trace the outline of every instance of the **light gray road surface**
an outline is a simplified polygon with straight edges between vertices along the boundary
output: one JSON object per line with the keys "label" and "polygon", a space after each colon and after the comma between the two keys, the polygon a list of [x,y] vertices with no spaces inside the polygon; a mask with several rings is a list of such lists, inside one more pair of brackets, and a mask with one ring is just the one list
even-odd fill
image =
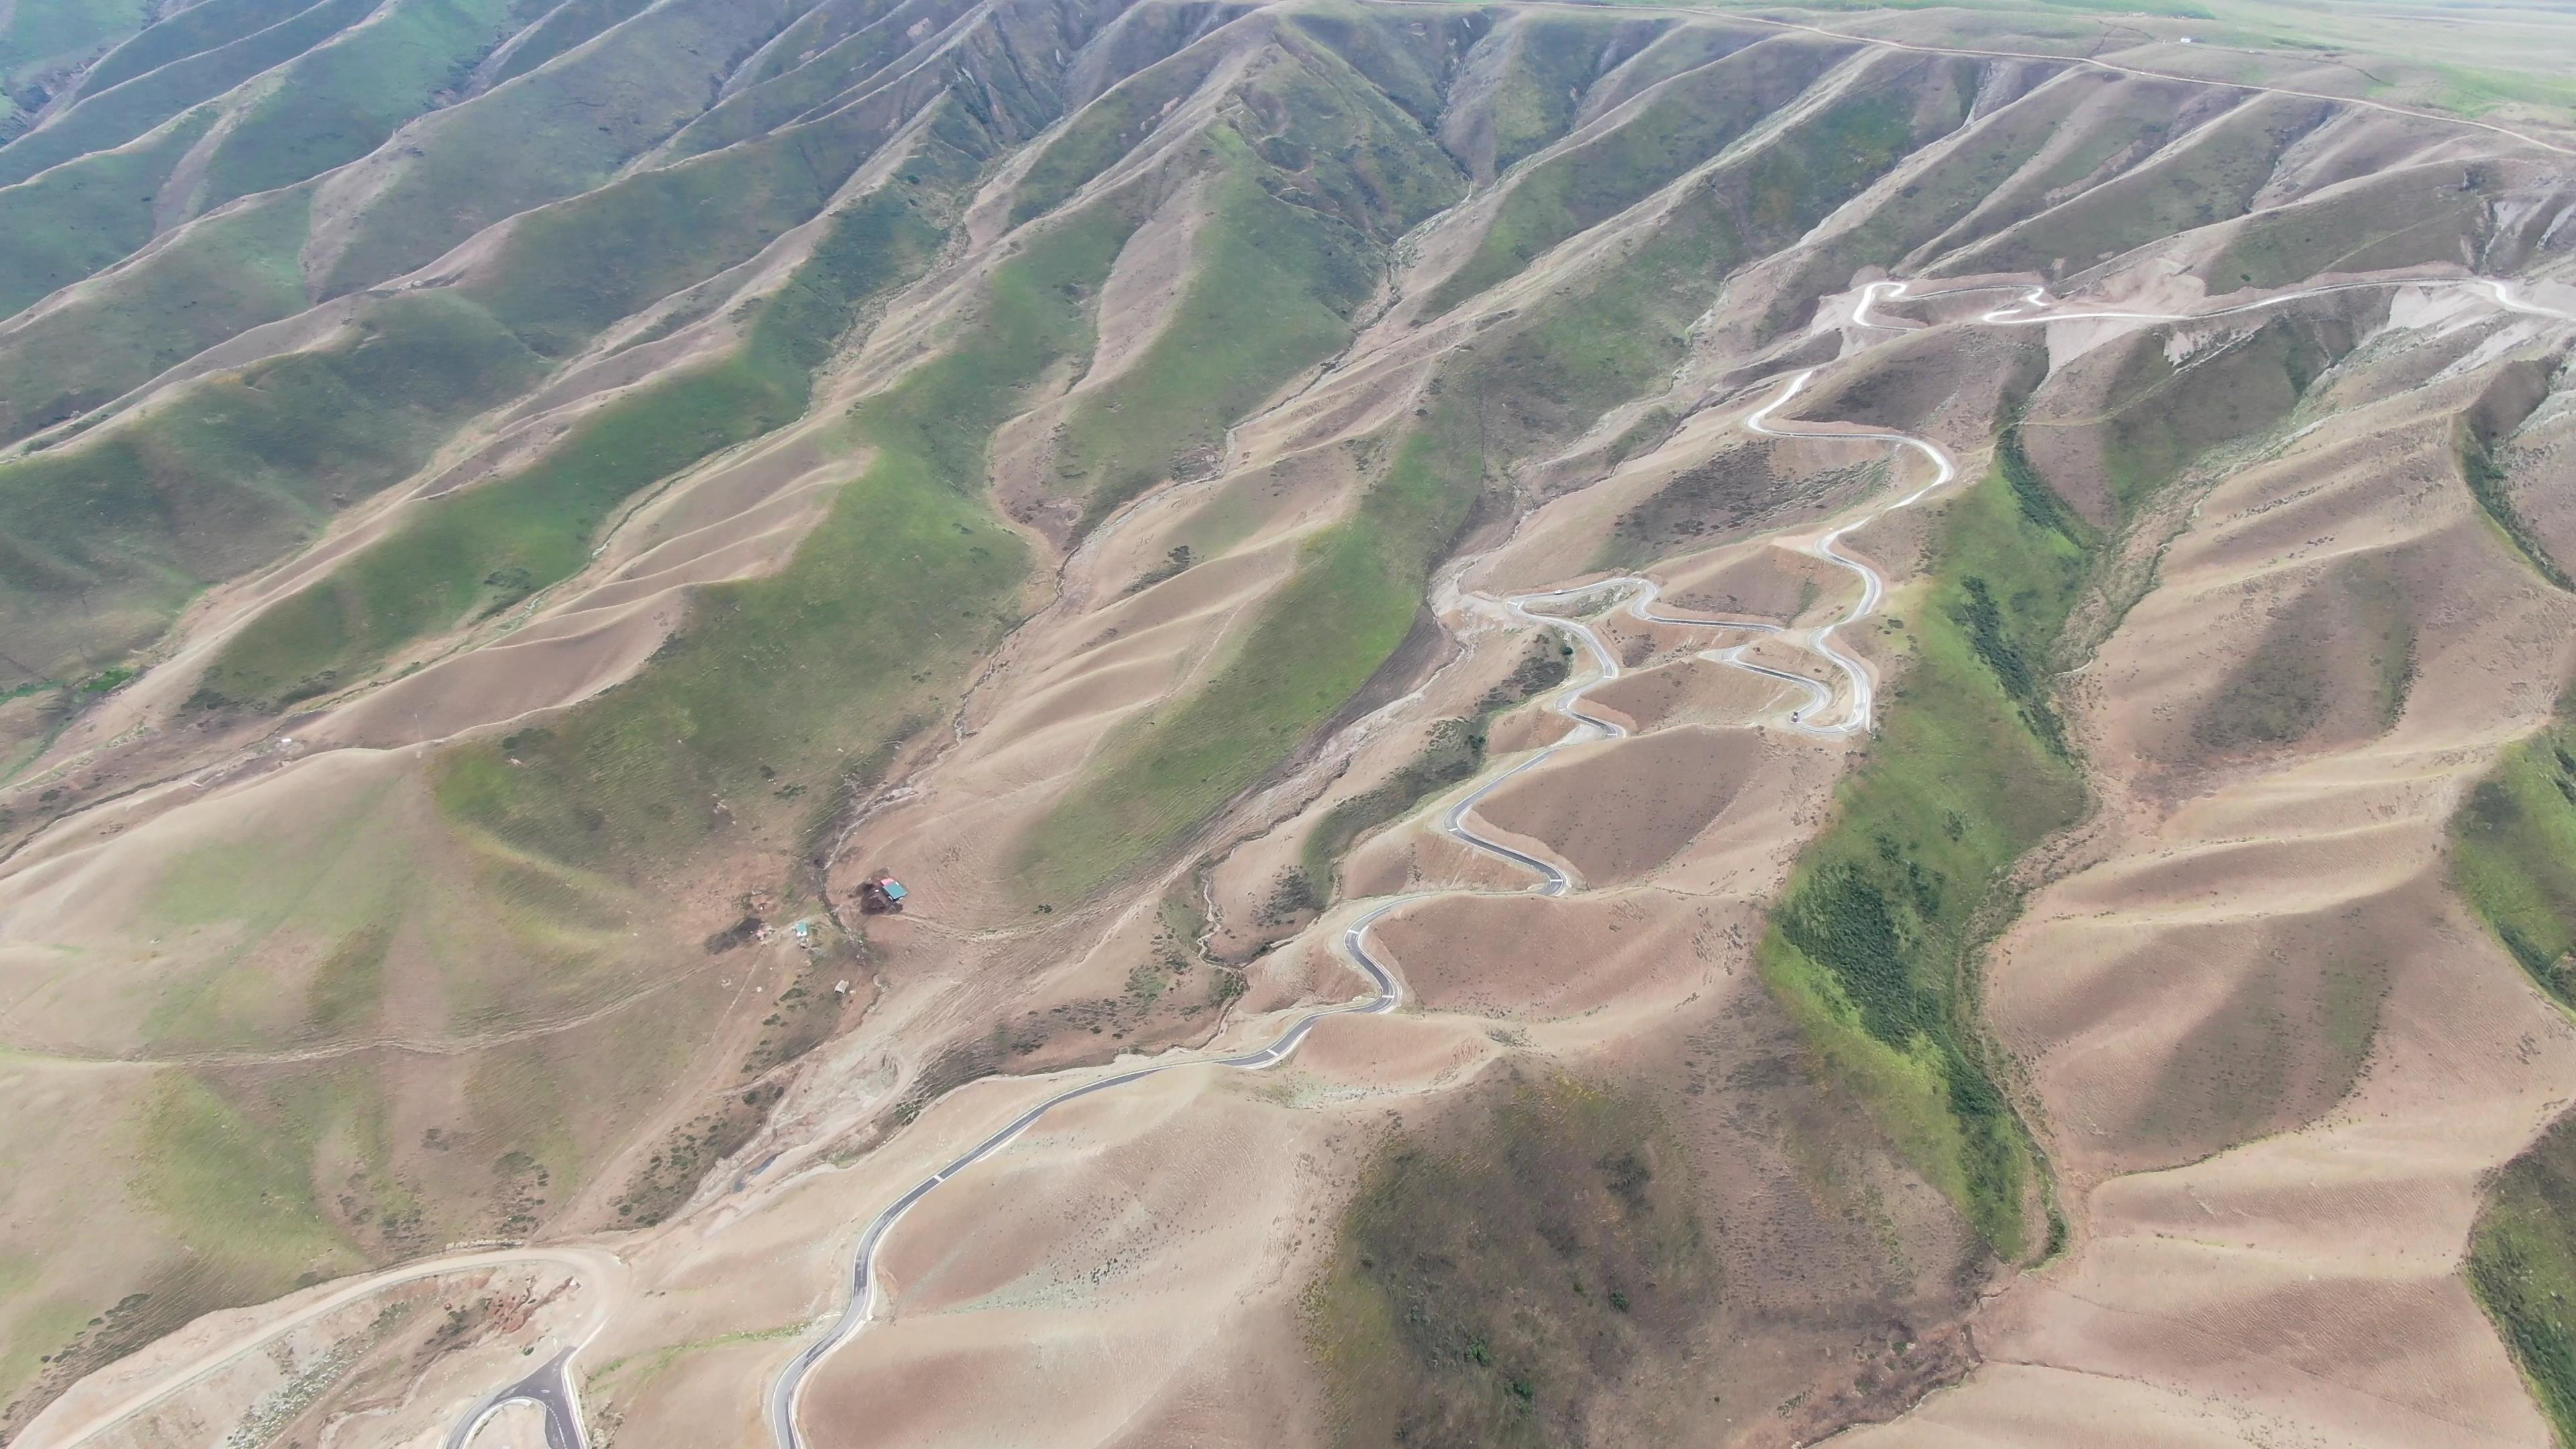
{"label": "light gray road surface", "polygon": [[[448,1433],[442,1449],[465,1449],[483,1423],[503,1406],[516,1400],[538,1404],[545,1416],[545,1449],[585,1449],[584,1430],[577,1389],[569,1368],[578,1346],[565,1347],[526,1376],[480,1401]],[[529,1446],[512,1445],[508,1449],[533,1449]]]}

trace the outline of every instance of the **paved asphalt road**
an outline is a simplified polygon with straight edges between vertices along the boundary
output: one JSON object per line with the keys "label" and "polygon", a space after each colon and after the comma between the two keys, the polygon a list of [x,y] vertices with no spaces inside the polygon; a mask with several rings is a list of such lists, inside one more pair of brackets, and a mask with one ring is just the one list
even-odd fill
{"label": "paved asphalt road", "polygon": [[[452,1428],[444,1441],[443,1449],[464,1449],[485,1419],[509,1402],[524,1400],[539,1404],[545,1415],[546,1449],[585,1449],[583,1420],[569,1366],[578,1346],[566,1347],[517,1382],[494,1393],[478,1403]],[[534,1449],[534,1446],[512,1445],[506,1449]]]}

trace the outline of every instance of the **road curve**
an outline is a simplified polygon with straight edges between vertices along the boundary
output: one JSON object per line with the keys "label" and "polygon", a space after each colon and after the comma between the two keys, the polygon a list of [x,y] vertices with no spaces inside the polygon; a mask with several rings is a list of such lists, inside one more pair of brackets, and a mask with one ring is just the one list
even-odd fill
{"label": "road curve", "polygon": [[1888,504],[1836,526],[1800,550],[1855,574],[1862,583],[1862,597],[1845,616],[1812,632],[1807,645],[1840,669],[1852,687],[1852,702],[1846,718],[1829,733],[1865,733],[1874,723],[1874,684],[1865,664],[1836,646],[1831,636],[1845,625],[1856,623],[1874,612],[1884,597],[1885,581],[1872,565],[1841,550],[1840,543],[1856,530],[1915,503],[1953,481],[1959,470],[1947,451],[1925,437],[1888,430],[1855,430],[1832,427],[1773,426],[1769,418],[1805,389],[1816,369],[1796,373],[1780,394],[1745,419],[1748,430],[1768,436],[1833,441],[1871,441],[1891,444],[1900,452],[1916,452],[1934,465],[1932,478]]}
{"label": "road curve", "polygon": [[[56,1434],[41,1417],[22,1441],[26,1449],[75,1449],[241,1357],[312,1321],[386,1289],[441,1276],[533,1263],[567,1267],[596,1279],[606,1278],[619,1265],[613,1255],[601,1249],[529,1248],[478,1252],[420,1262],[362,1278],[319,1298],[279,1320],[261,1326],[186,1363],[106,1409],[92,1414],[66,1433]],[[562,1375],[579,1344],[562,1351],[547,1367]],[[605,1304],[595,1304],[585,1339],[604,1321]],[[568,1449],[581,1449],[578,1412],[570,1419],[573,1438]],[[463,1436],[451,1434],[449,1444],[462,1444]],[[520,1395],[507,1391],[490,1402]],[[554,1432],[550,1407],[550,1439]]]}
{"label": "road curve", "polygon": [[547,1449],[584,1449],[586,1442],[576,1383],[569,1370],[579,1345],[564,1348],[520,1380],[485,1397],[450,1429],[441,1449],[465,1449],[481,1426],[505,1405],[517,1400],[536,1403],[544,1413]]}
{"label": "road curve", "polygon": [[1336,1015],[1386,1013],[1402,1003],[1401,983],[1368,949],[1366,933],[1382,916],[1417,897],[1400,897],[1374,906],[1344,930],[1342,952],[1371,984],[1372,996],[1305,1012],[1268,1045],[1244,1054],[1159,1062],[1099,1078],[1049,1096],[914,1185],[872,1219],[859,1240],[852,1266],[849,1301],[820,1337],[803,1346],[772,1383],[765,1403],[773,1440],[782,1449],[800,1449],[804,1442],[797,1421],[797,1406],[814,1369],[872,1321],[877,1282],[874,1261],[895,1225],[920,1201],[970,1167],[999,1151],[1052,1111],[1072,1101],[1170,1071],[1205,1066],[1259,1071],[1287,1059],[1320,1021]]}

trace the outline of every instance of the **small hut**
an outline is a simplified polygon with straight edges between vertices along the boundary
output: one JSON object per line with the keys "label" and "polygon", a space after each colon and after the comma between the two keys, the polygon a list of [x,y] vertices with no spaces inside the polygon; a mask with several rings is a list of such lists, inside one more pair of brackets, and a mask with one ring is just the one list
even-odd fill
{"label": "small hut", "polygon": [[859,903],[864,914],[901,913],[908,893],[906,888],[889,873],[880,872],[862,884]]}

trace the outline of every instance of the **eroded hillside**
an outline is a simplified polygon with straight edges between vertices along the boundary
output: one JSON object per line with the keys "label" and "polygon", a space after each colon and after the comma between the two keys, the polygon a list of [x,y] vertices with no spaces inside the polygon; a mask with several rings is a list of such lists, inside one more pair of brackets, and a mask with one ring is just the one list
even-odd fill
{"label": "eroded hillside", "polygon": [[2541,1443],[2576,1432],[2575,1219],[2565,1204],[2576,823],[2567,352],[2576,342],[2576,150],[2562,21],[2520,9],[2406,48],[2383,16],[2331,35],[2306,11],[1749,13],[1526,4],[386,0],[87,7],[1,11],[0,308],[0,1082],[0,1438],[32,1444],[488,1444],[1367,1443],[2012,1443]]}

